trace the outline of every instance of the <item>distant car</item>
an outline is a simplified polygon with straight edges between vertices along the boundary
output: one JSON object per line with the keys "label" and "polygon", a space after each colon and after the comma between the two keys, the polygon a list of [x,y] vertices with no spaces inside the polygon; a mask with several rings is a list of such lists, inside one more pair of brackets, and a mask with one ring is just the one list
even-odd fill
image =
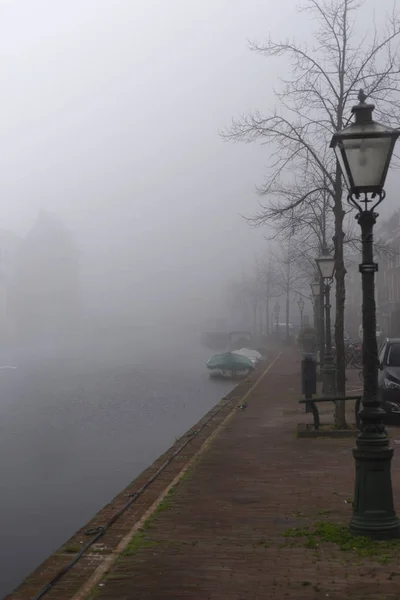
{"label": "distant car", "polygon": [[380,347],[379,352],[379,369],[378,382],[379,396],[382,407],[386,413],[385,421],[396,421],[400,424],[400,338],[387,338]]}

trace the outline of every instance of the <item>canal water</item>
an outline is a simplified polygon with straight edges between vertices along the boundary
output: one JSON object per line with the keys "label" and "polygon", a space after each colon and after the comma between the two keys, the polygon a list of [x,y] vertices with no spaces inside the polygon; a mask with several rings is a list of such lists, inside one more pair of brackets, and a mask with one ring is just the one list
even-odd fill
{"label": "canal water", "polygon": [[90,357],[88,353],[19,358],[15,355],[12,361],[16,369],[0,368],[0,529],[1,533],[0,560],[1,567],[0,599],[5,595],[109,501],[182,434],[196,422],[232,388],[231,382],[209,380],[204,363],[210,352],[195,344],[176,343],[170,351],[149,348],[132,354],[122,348]]}

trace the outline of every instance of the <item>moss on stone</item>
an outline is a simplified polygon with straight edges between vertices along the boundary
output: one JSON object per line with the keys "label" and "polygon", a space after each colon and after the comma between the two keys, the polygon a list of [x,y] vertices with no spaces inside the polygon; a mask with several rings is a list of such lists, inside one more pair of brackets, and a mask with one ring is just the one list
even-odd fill
{"label": "moss on stone", "polygon": [[322,543],[328,543],[335,544],[341,551],[345,552],[350,551],[362,557],[371,557],[384,564],[388,562],[396,556],[400,555],[400,540],[378,541],[362,536],[356,536],[351,533],[348,527],[341,525],[324,521],[319,521],[313,527],[297,528],[289,528],[283,534],[285,538],[291,539],[291,545],[294,540],[298,540],[299,544],[307,548],[315,548]]}

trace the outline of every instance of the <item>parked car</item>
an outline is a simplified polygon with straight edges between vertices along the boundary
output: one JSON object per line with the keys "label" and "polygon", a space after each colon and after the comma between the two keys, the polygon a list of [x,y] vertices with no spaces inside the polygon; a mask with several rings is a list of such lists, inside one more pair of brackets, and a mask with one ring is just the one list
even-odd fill
{"label": "parked car", "polygon": [[400,424],[400,338],[387,338],[380,347],[379,352],[379,372],[378,379],[379,397],[381,401],[381,405],[386,413],[385,421],[391,422],[396,421]]}

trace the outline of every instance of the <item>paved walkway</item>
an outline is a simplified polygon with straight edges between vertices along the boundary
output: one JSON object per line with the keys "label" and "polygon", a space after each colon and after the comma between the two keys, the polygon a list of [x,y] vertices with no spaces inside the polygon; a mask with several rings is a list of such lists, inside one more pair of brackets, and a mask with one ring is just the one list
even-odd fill
{"label": "paved walkway", "polygon": [[[157,512],[136,536],[89,596],[101,600],[176,600],[181,599],[240,600],[329,599],[334,600],[398,600],[400,596],[400,554],[396,548],[380,548],[377,556],[372,556],[374,549],[342,550],[337,544],[326,540],[327,535],[338,535],[336,525],[348,524],[351,514],[351,498],[353,494],[354,466],[351,450],[354,443],[352,439],[295,439],[296,424],[311,419],[297,406],[300,364],[297,356],[285,354],[272,367],[250,397],[246,409],[237,411],[188,473],[173,490]],[[396,453],[393,468],[395,498],[400,501],[399,453]],[[302,535],[317,526],[324,536]],[[324,407],[323,421],[331,418]]]}

